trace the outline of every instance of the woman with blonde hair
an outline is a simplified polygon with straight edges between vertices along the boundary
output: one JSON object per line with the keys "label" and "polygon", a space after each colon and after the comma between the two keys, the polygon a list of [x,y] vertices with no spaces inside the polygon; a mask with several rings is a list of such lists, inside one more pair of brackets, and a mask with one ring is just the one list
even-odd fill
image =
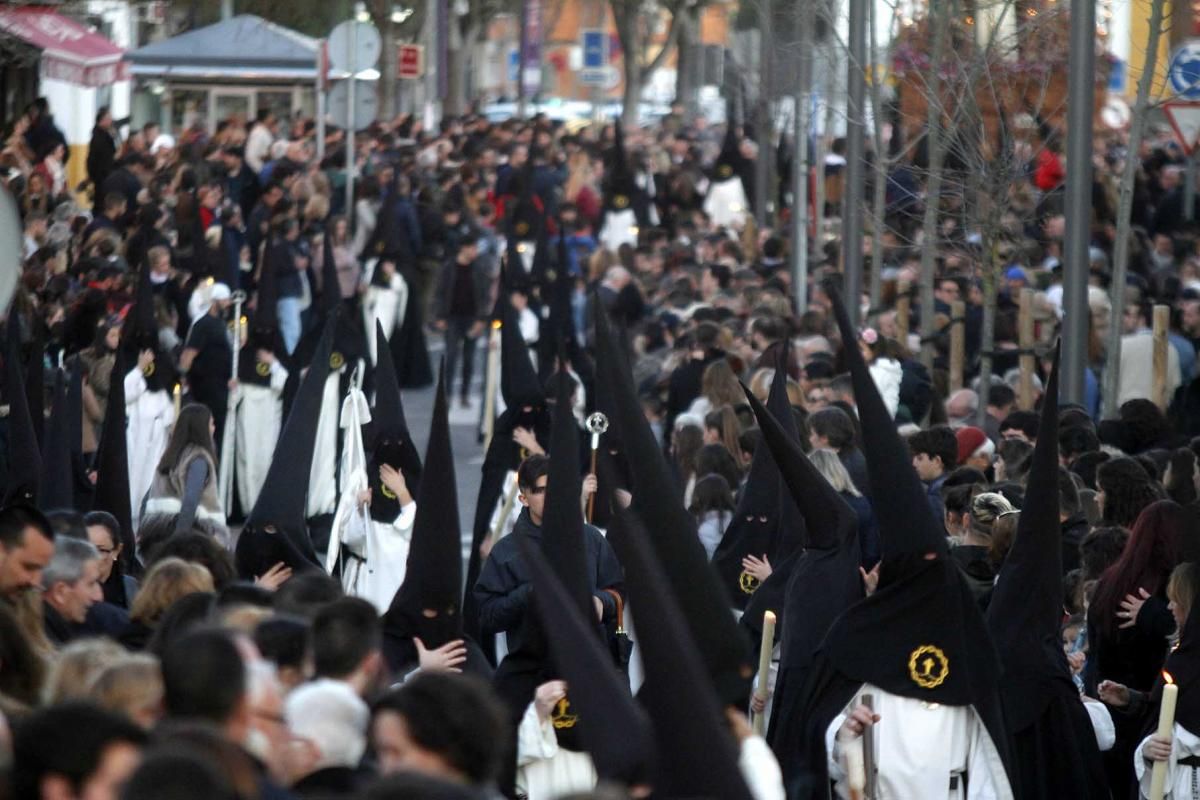
{"label": "woman with blonde hair", "polygon": [[702,377],[701,394],[694,400],[689,408],[688,413],[704,416],[714,409],[719,409],[723,406],[735,407],[745,403],[745,397],[734,371],[726,359],[722,358],[709,364],[704,370]]}
{"label": "woman with blonde hair", "polygon": [[563,199],[568,203],[574,204],[580,216],[594,227],[598,224],[600,215],[600,198],[596,188],[596,172],[590,155],[586,151],[580,150],[573,154],[568,161],[568,176],[563,193]]}
{"label": "woman with blonde hair", "polygon": [[49,674],[43,687],[42,696],[44,704],[51,705],[74,699],[86,698],[93,681],[104,670],[125,656],[125,651],[118,643],[106,638],[77,639],[62,649],[51,665]]}
{"label": "woman with blonde hair", "polygon": [[162,716],[164,691],[159,660],[153,656],[142,654],[129,654],[111,663],[97,674],[87,693],[87,698],[102,708],[120,714],[145,729],[150,730]]}
{"label": "woman with blonde hair", "polygon": [[213,593],[214,587],[212,575],[204,566],[175,557],[168,557],[154,564],[144,577],[142,584],[130,610],[131,625],[122,638],[122,643],[131,649],[143,649],[162,617],[175,602],[187,595],[195,593]]}

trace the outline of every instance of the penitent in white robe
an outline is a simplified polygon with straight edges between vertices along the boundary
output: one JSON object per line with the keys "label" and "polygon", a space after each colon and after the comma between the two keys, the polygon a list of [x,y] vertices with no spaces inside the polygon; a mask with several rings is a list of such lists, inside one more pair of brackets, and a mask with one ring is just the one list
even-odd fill
{"label": "penitent in white robe", "polygon": [[336,468],[338,457],[338,445],[340,376],[347,367],[344,363],[339,369],[330,371],[324,388],[321,411],[315,440],[306,507],[306,518],[335,513],[338,499],[338,487],[336,481]]}
{"label": "penitent in white robe", "polygon": [[[1187,767],[1178,763],[1180,759],[1200,755],[1200,737],[1175,722],[1172,733],[1173,737],[1171,754],[1167,762],[1168,768],[1163,796],[1164,800],[1200,800],[1200,768]],[[1148,798],[1152,774],[1152,765],[1143,757],[1143,748],[1150,737],[1145,737],[1134,752],[1134,766],[1139,788],[1139,798]],[[1197,791],[1193,791],[1193,786],[1197,787]]]}
{"label": "penitent in white robe", "polygon": [[[531,800],[548,800],[572,793],[587,793],[595,788],[598,778],[592,759],[587,753],[571,751],[559,747],[553,721],[538,718],[535,704],[531,703],[526,709],[518,728],[518,742],[516,787]],[[785,800],[780,766],[765,740],[757,736],[748,736],[740,745],[738,767],[754,800]]]}
{"label": "penitent in white robe", "polygon": [[[874,729],[878,800],[936,800],[941,797],[956,800],[1012,800],[1014,795],[998,751],[982,721],[972,706],[949,706],[898,696],[865,684],[847,708],[857,706],[863,693],[873,693],[875,712],[881,717]],[[839,714],[826,730],[829,777],[834,781],[839,798],[848,798],[850,792],[835,736],[845,719],[845,714]],[[950,791],[951,776],[959,775],[956,790]],[[965,794],[961,775],[965,772],[967,777]],[[851,746],[861,746],[861,740],[855,740]]]}
{"label": "penitent in white robe", "polygon": [[381,323],[386,337],[390,340],[394,332],[402,326],[407,308],[409,289],[407,282],[398,272],[394,274],[388,287],[377,286],[370,283],[374,265],[370,264],[364,280],[367,286],[363,301],[363,312],[368,350],[372,365],[378,364],[377,344],[375,333],[377,319]]}
{"label": "penitent in white robe", "polygon": [[703,206],[704,211],[708,214],[714,227],[723,227],[739,230],[743,227],[749,211],[748,200],[740,177],[736,175],[723,181],[715,181],[711,184]]}
{"label": "penitent in white robe", "polygon": [[402,506],[398,517],[390,523],[381,523],[371,518],[368,506],[360,502],[359,497],[369,486],[366,470],[368,466],[361,436],[362,425],[371,420],[370,413],[356,373],[352,387],[342,407],[342,426],[346,429],[342,458],[341,490],[325,560],[326,571],[332,573],[340,560],[342,586],[347,594],[369,600],[383,615],[387,610],[405,577],[416,507],[414,501]]}
{"label": "penitent in white robe", "polygon": [[132,519],[135,530],[139,523],[142,502],[150,488],[155,470],[166,448],[175,416],[173,398],[166,390],[150,391],[142,371],[136,367],[127,373],[124,379],[127,423],[127,440]]}
{"label": "penitent in white robe", "polygon": [[629,208],[616,211],[607,211],[604,216],[604,221],[597,238],[602,247],[606,250],[616,252],[622,244],[628,244],[632,247],[637,247],[638,231],[638,224],[634,210]]}
{"label": "penitent in white robe", "polygon": [[282,395],[289,373],[277,360],[271,366],[269,387],[240,382],[236,392],[236,411],[235,480],[241,507],[246,514],[254,507],[265,480],[282,427]]}

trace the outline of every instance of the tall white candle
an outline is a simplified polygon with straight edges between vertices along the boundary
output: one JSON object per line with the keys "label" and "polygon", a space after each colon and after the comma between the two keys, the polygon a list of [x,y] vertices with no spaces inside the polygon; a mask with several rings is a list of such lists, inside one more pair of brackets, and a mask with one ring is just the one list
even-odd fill
{"label": "tall white candle", "polygon": [[[1178,686],[1174,683],[1170,674],[1164,671],[1163,676],[1166,682],[1163,688],[1157,733],[1159,737],[1170,739],[1172,735],[1178,694]],[[1163,800],[1168,761],[1155,761],[1153,767],[1151,785],[1148,797],[1152,800]]]}
{"label": "tall white candle", "polygon": [[[774,612],[769,610],[764,613],[762,636],[760,645],[758,677],[758,683],[755,694],[764,705],[769,696],[769,673],[772,653],[774,646],[774,634],[777,620]],[[763,713],[754,716],[753,730],[758,735],[762,735],[765,728],[766,715],[765,708]]]}

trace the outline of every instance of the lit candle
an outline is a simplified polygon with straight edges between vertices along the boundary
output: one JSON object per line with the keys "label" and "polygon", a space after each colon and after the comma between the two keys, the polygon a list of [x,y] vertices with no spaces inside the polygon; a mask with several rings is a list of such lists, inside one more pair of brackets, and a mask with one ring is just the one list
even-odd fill
{"label": "lit candle", "polygon": [[760,649],[758,671],[758,685],[755,692],[756,696],[764,705],[764,713],[755,715],[753,727],[756,734],[762,735],[766,721],[765,704],[769,696],[769,670],[774,644],[774,635],[776,624],[776,616],[774,612],[769,610],[764,613],[762,635]]}
{"label": "lit candle", "polygon": [[[1167,671],[1162,672],[1164,683],[1161,700],[1157,735],[1162,738],[1171,739],[1173,734],[1173,729],[1178,693],[1178,687],[1174,682],[1172,677]],[[1168,761],[1156,761],[1153,765],[1151,785],[1148,797],[1152,800],[1162,800],[1166,781]]]}
{"label": "lit candle", "polygon": [[179,417],[181,408],[181,386],[178,382],[173,389],[174,409],[176,420]]}

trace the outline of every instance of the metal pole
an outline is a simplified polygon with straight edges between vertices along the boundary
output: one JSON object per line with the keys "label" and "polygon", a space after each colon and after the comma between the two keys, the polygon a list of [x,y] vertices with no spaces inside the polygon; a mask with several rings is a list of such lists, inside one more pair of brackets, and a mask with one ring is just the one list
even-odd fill
{"label": "metal pole", "polygon": [[1184,217],[1186,221],[1192,221],[1195,216],[1195,204],[1197,161],[1194,153],[1188,155],[1185,174],[1184,197]]}
{"label": "metal pole", "polygon": [[794,114],[794,152],[792,182],[793,202],[792,215],[793,235],[792,271],[793,293],[797,315],[802,315],[807,308],[808,252],[809,247],[808,236],[809,209],[808,200],[809,176],[809,139],[811,98],[813,74],[812,45],[812,31],[814,16],[811,2],[804,2],[801,9],[799,55],[799,90],[796,95]]}
{"label": "metal pole", "polygon": [[849,39],[847,77],[847,148],[846,181],[843,212],[843,243],[844,294],[852,324],[858,325],[860,313],[863,263],[862,254],[863,225],[862,218],[865,171],[865,133],[864,129],[866,0],[849,0]]}
{"label": "metal pole", "polygon": [[316,150],[318,162],[324,161],[326,146],[325,142],[326,132],[326,103],[325,86],[328,75],[323,73],[327,66],[324,54],[326,46],[324,39],[318,48],[317,67],[318,73],[317,80],[314,87],[315,91],[316,121]]}
{"label": "metal pole", "polygon": [[1089,309],[1087,293],[1088,282],[1092,177],[1092,145],[1094,102],[1094,63],[1095,11],[1094,0],[1082,0],[1071,3],[1068,98],[1067,162],[1070,166],[1066,179],[1064,276],[1063,401],[1083,404],[1085,397],[1085,370],[1087,365]]}
{"label": "metal pole", "polygon": [[346,149],[345,153],[346,167],[346,180],[345,215],[351,226],[353,225],[354,213],[355,125],[355,99],[356,75],[358,64],[358,28],[359,22],[355,21],[352,27],[352,39],[350,53],[350,65],[347,90],[347,110],[345,134],[346,138]]}
{"label": "metal pole", "polygon": [[760,27],[759,77],[756,131],[755,139],[758,146],[756,162],[754,196],[755,220],[760,230],[769,223],[768,206],[771,195],[769,184],[771,183],[773,150],[771,146],[771,108],[773,35],[772,0],[761,0],[759,5]]}

